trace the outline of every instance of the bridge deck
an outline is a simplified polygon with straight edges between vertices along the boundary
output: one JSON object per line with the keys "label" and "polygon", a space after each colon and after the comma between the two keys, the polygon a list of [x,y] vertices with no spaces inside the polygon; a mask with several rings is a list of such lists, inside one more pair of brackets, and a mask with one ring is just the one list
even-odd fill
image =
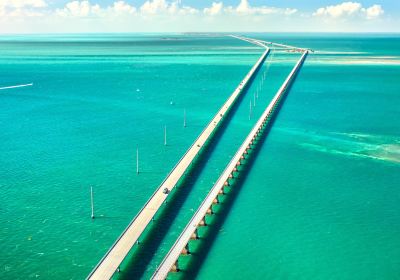
{"label": "bridge deck", "polygon": [[222,190],[237,166],[240,162],[247,150],[249,150],[255,139],[262,131],[263,126],[265,126],[269,117],[271,117],[274,110],[287,89],[306,58],[308,51],[305,51],[280,88],[253,128],[238,150],[235,155],[229,163],[224,171],[211,190],[194,215],[168,253],[152,277],[152,279],[165,279],[172,268],[176,263],[179,257],[192,237],[214,202],[221,190]]}
{"label": "bridge deck", "polygon": [[[231,109],[233,105],[254,74],[266,58],[269,52],[269,48],[262,44],[257,45],[263,46],[266,50],[247,74],[239,85],[234,91],[200,135],[179,161],[135,217],[89,275],[87,279],[110,279],[139,238],[159,209],[163,204],[169,193],[183,176],[202,148],[211,137],[227,112]],[[168,188],[168,193],[163,192]]]}
{"label": "bridge deck", "polygon": [[260,46],[267,47],[267,45],[270,45],[278,47],[285,48],[292,50],[296,50],[302,52],[306,51],[310,51],[309,49],[297,47],[285,44],[272,42],[258,39],[248,38],[243,36],[231,35],[230,36],[232,37],[255,44]]}

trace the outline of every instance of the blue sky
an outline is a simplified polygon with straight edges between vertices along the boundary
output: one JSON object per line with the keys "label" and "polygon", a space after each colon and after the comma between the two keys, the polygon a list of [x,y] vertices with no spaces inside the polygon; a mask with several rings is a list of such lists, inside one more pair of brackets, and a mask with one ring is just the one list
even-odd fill
{"label": "blue sky", "polygon": [[272,32],[400,32],[400,0],[319,1],[313,0],[304,1],[284,0],[157,0],[0,0],[0,33],[30,33],[53,32],[184,32],[195,31],[202,32],[207,31],[226,32],[239,31]]}

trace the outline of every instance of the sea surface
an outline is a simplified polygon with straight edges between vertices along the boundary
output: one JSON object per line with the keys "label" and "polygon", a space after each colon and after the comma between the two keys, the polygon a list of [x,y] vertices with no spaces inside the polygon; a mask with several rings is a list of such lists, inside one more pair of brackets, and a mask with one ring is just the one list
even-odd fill
{"label": "sea surface", "polygon": [[[0,35],[0,279],[82,279],[86,277],[230,95],[263,52],[261,48],[231,37],[215,34],[92,34],[46,35]],[[209,220],[210,226],[201,230],[201,239],[190,243],[192,254],[180,258],[182,272],[169,275],[174,279],[399,279],[400,268],[400,34],[277,34],[251,33],[246,36],[312,49],[268,133],[242,174],[216,209],[216,214]],[[148,279],[159,264],[289,73],[301,55],[274,48],[254,79],[185,179],[170,196],[168,201],[122,265],[115,279]],[[95,219],[91,219],[90,190],[93,186]],[[139,174],[135,173],[137,148],[139,152]],[[167,132],[167,146],[164,142],[165,127]]]}

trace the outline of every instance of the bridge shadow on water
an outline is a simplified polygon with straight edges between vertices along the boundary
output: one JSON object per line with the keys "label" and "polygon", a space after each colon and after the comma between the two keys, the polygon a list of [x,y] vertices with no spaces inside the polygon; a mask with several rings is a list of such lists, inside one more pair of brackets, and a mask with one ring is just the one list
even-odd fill
{"label": "bridge shadow on water", "polygon": [[[178,215],[184,203],[186,198],[192,189],[198,178],[204,170],[209,157],[214,153],[216,147],[220,141],[223,134],[242,101],[252,84],[254,79],[261,68],[262,63],[252,77],[229,111],[225,115],[223,120],[220,124],[218,128],[204,146],[202,150],[194,161],[184,177],[167,199],[168,201],[163,208],[160,209],[155,218],[155,220],[144,233],[139,245],[135,245],[131,257],[126,260],[127,264],[125,268],[118,275],[119,279],[141,279],[145,273],[157,250],[162,243],[166,234],[170,229],[175,219]],[[182,228],[187,224],[183,224]]]}
{"label": "bridge shadow on water", "polygon": [[292,81],[288,86],[286,91],[281,98],[261,135],[257,140],[256,146],[251,149],[250,156],[246,160],[239,173],[236,173],[234,181],[231,181],[229,192],[224,196],[224,200],[219,204],[220,206],[211,217],[213,218],[207,218],[211,221],[209,223],[207,219],[207,226],[204,231],[199,240],[189,242],[197,242],[190,255],[186,256],[187,260],[181,263],[185,264],[179,267],[181,275],[175,275],[180,279],[195,279],[199,272],[216,239],[218,234],[221,230],[224,222],[232,209],[232,206],[236,200],[242,188],[250,170],[254,164],[256,159],[259,155],[258,151],[260,150],[267,138],[274,124],[283,104],[287,97],[298,74],[298,71]]}
{"label": "bridge shadow on water", "polygon": [[204,231],[199,240],[190,242],[198,242],[195,247],[195,249],[189,256],[185,257],[189,259],[184,267],[180,267],[180,272],[183,276],[178,278],[183,279],[195,279],[201,267],[218,235],[222,228],[224,222],[231,211],[232,207],[238,196],[245,182],[249,172],[248,172],[252,167],[258,155],[258,151],[266,140],[269,131],[274,120],[272,118],[269,125],[265,128],[264,132],[257,141],[257,145],[253,148],[249,154],[249,156],[240,170],[240,172],[235,174],[235,179],[230,181],[231,182],[228,193],[224,197],[223,201],[219,205],[219,207],[212,216],[212,218],[208,218],[210,221]]}

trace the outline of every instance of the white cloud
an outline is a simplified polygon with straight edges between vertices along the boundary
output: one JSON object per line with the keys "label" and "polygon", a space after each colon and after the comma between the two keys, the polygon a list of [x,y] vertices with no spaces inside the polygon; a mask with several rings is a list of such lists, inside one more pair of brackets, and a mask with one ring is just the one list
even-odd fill
{"label": "white cloud", "polygon": [[113,11],[119,14],[125,14],[123,13],[129,14],[133,14],[136,12],[136,8],[128,4],[123,1],[116,1],[118,2],[114,2],[112,8]]}
{"label": "white cloud", "polygon": [[227,7],[225,10],[226,13],[236,14],[243,15],[270,15],[277,14],[286,15],[288,16],[293,14],[297,12],[297,9],[287,8],[284,9],[280,8],[264,6],[259,6],[255,7],[251,6],[248,0],[241,0],[238,6],[236,7]]}
{"label": "white cloud", "polygon": [[365,8],[359,2],[345,2],[337,5],[322,7],[313,13],[299,12],[294,8],[282,8],[251,4],[253,0],[240,0],[236,6],[225,6],[223,0],[214,0],[210,6],[200,9],[183,5],[181,0],[141,0],[142,5],[135,7],[130,4],[133,0],[111,0],[109,5],[99,4],[101,0],[71,0],[60,8],[52,8],[51,4],[56,0],[0,0],[0,32],[112,32],[134,32],[139,31],[156,32],[215,31],[219,32],[228,31],[292,31],[351,31],[355,32],[358,30],[369,31],[398,30],[398,20],[389,21],[389,16],[380,21],[371,20],[379,18],[384,14],[383,7],[375,4]]}
{"label": "white cloud", "polygon": [[68,3],[67,3],[63,9],[60,9],[56,10],[56,14],[65,17],[86,17],[94,15],[100,15],[101,11],[101,9],[99,5],[93,5],[88,1],[73,1]]}
{"label": "white cloud", "polygon": [[194,14],[198,13],[198,10],[194,8],[187,6],[182,6],[180,1],[174,1],[170,2],[165,0],[147,0],[140,8],[140,14],[145,15],[143,16],[150,15],[163,15],[167,14],[174,15],[181,15]]}
{"label": "white cloud", "polygon": [[237,7],[236,6],[236,11],[239,13],[248,14],[252,13],[254,10],[255,9],[251,8],[249,2],[246,0],[241,0],[241,1]]}
{"label": "white cloud", "polygon": [[210,8],[204,8],[203,13],[212,16],[217,15],[221,13],[223,8],[223,2],[213,2]]}
{"label": "white cloud", "polygon": [[373,19],[381,16],[384,12],[380,5],[374,5],[368,8],[363,8],[362,4],[357,2],[344,2],[337,5],[333,5],[325,7],[322,7],[316,10],[313,14],[315,16],[329,18],[342,18],[356,16],[360,16],[364,17],[368,19]]}
{"label": "white cloud", "polygon": [[146,1],[140,8],[140,10],[142,13],[149,14],[156,14],[161,12],[165,12],[168,8],[169,5],[168,4],[165,0],[148,0],[150,1]]}
{"label": "white cloud", "polygon": [[367,19],[374,19],[379,17],[384,14],[384,11],[381,5],[376,5],[376,4],[366,9],[365,10],[366,15]]}
{"label": "white cloud", "polygon": [[43,0],[0,0],[0,15],[2,18],[9,17],[22,19],[25,17],[33,17],[43,15],[39,10],[43,8],[47,7],[47,3]]}
{"label": "white cloud", "polygon": [[63,9],[58,9],[54,12],[56,16],[67,17],[72,17],[83,18],[87,17],[96,18],[104,18],[109,17],[114,18],[118,16],[128,15],[132,15],[136,13],[136,8],[130,5],[123,1],[119,1],[115,2],[110,6],[106,7],[102,7],[97,4],[92,4],[88,1],[76,1],[76,0],[66,4]]}
{"label": "white cloud", "polygon": [[47,3],[43,0],[1,0],[0,3],[0,7],[9,8],[13,8],[17,9],[29,7],[32,8],[42,8],[47,6]]}
{"label": "white cloud", "polygon": [[35,17],[39,17],[44,15],[44,13],[36,10],[34,9],[18,9],[8,10],[0,6],[0,23],[2,19],[10,19],[12,18],[16,20],[20,20],[24,21],[27,18]]}
{"label": "white cloud", "polygon": [[191,7],[189,6],[184,6],[179,9],[179,14],[184,15],[191,15],[198,14],[199,12],[199,10]]}
{"label": "white cloud", "polygon": [[337,5],[320,8],[314,13],[314,15],[319,16],[329,16],[335,18],[351,15],[360,11],[362,7],[363,6],[359,3],[353,2],[344,2],[342,3]]}

